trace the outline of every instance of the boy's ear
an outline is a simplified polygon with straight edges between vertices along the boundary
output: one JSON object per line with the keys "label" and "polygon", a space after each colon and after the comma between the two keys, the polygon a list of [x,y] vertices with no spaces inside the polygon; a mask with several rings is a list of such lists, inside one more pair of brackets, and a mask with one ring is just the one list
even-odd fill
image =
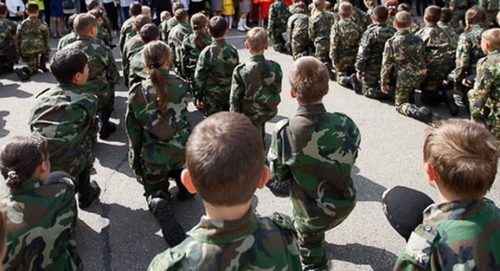
{"label": "boy's ear", "polygon": [[292,89],[294,88],[290,88],[290,93],[291,97],[295,99],[297,96],[294,90]]}
{"label": "boy's ear", "polygon": [[433,186],[435,186],[435,184],[438,180],[439,176],[438,175],[435,171],[433,166],[429,163],[428,162],[424,162],[424,171],[427,177],[427,181]]}
{"label": "boy's ear", "polygon": [[247,41],[245,41],[244,46],[245,44],[245,49],[249,50],[250,49],[249,45]]}
{"label": "boy's ear", "polygon": [[269,167],[264,165],[262,171],[259,182],[258,183],[257,188],[262,189],[266,185],[269,180],[271,176],[270,175]]}
{"label": "boy's ear", "polygon": [[181,180],[186,189],[192,194],[198,193],[193,183],[190,175],[188,170],[186,169],[184,169],[181,174]]}

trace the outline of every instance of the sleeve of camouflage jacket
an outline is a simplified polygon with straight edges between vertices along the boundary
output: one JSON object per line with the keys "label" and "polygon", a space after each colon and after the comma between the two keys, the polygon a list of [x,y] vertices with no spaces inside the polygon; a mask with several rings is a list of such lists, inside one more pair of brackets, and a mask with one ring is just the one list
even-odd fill
{"label": "sleeve of camouflage jacket", "polygon": [[111,85],[112,89],[114,89],[114,86],[119,82],[120,76],[118,70],[113,53],[109,48],[103,45],[106,49],[108,53],[108,56],[109,60],[108,65],[106,69],[107,77],[108,81]]}
{"label": "sleeve of camouflage jacket", "polygon": [[128,99],[127,104],[128,105],[126,115],[126,126],[129,143],[129,155],[128,159],[131,167],[136,175],[142,175],[142,171],[141,154],[143,138],[143,130],[142,126],[136,117],[136,112],[139,112],[141,110],[141,106],[136,102],[139,97],[141,90],[141,83],[137,83],[130,90]]}
{"label": "sleeve of camouflage jacket", "polygon": [[388,86],[390,83],[390,77],[394,64],[394,54],[393,49],[390,43],[387,41],[385,44],[385,48],[384,48],[382,64],[381,75],[381,86]]}
{"label": "sleeve of camouflage jacket", "polygon": [[476,68],[477,74],[475,80],[474,89],[470,90],[468,94],[471,120],[481,122],[484,120],[485,116],[483,116],[484,108],[492,87],[493,81],[494,76],[490,69],[489,65],[484,64],[487,58],[485,57],[479,61]]}
{"label": "sleeve of camouflage jacket", "polygon": [[268,159],[272,178],[276,180],[281,182],[285,181],[290,180],[291,173],[290,169],[286,164],[286,159],[290,157],[291,151],[287,142],[286,143],[287,137],[287,129],[289,121],[287,118],[278,122],[275,127],[273,131],[270,148],[267,157],[267,161]]}
{"label": "sleeve of camouflage jacket", "polygon": [[460,36],[456,52],[456,60],[455,79],[455,83],[461,82],[464,77],[465,79],[465,73],[467,72],[470,62],[470,58],[472,51],[472,47],[473,45],[471,41],[466,38],[466,35],[460,35]]}
{"label": "sleeve of camouflage jacket", "polygon": [[269,8],[269,13],[268,11],[269,16],[268,21],[268,35],[271,37],[274,32],[275,29],[274,28],[275,26],[274,25],[276,18],[276,9],[274,4],[272,4]]}
{"label": "sleeve of camouflage jacket", "polygon": [[205,87],[207,79],[207,75],[209,68],[207,63],[205,62],[209,62],[210,56],[210,50],[204,50],[200,53],[197,65],[196,66],[194,78],[195,83],[194,88],[194,96],[198,99],[203,99],[205,95]]}
{"label": "sleeve of camouflage jacket", "polygon": [[316,35],[316,33],[314,24],[314,20],[311,16],[309,19],[309,24],[308,29],[309,39],[312,41],[310,42],[314,42]]}
{"label": "sleeve of camouflage jacket", "polygon": [[244,69],[245,65],[244,64],[240,64],[240,65],[236,67],[233,73],[232,81],[231,85],[230,102],[230,112],[237,112],[241,113],[242,112],[241,103],[245,94],[245,85],[243,79],[240,74],[242,69]]}
{"label": "sleeve of camouflage jacket", "polygon": [[369,45],[370,39],[369,41],[369,36],[368,31],[365,31],[362,35],[362,37],[359,43],[359,47],[357,55],[357,57],[355,65],[356,71],[359,72],[363,73],[365,71],[367,58],[369,57],[371,53],[371,49]]}

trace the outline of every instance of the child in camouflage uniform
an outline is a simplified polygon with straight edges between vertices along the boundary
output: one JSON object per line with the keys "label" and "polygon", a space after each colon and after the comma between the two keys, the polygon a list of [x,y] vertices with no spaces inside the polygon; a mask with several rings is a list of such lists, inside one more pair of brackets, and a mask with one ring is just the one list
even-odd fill
{"label": "child in camouflage uniform", "polygon": [[334,78],[333,71],[333,67],[329,56],[330,42],[330,36],[332,25],[334,24],[335,20],[333,13],[325,11],[325,0],[315,0],[313,1],[315,12],[311,13],[311,17],[309,19],[309,24],[308,31],[309,37],[313,44],[315,48],[315,57],[319,59],[327,67],[329,72],[332,79]]}
{"label": "child in camouflage uniform", "polygon": [[281,0],[277,0],[269,7],[269,14],[268,33],[270,38],[273,42],[273,48],[278,52],[283,52],[286,50],[285,45],[286,41],[284,40],[283,35],[286,31],[287,23],[288,19],[291,15],[289,8],[287,4]]}
{"label": "child in camouflage uniform", "polygon": [[66,172],[78,180],[79,204],[81,208],[87,208],[99,195],[100,189],[95,181],[90,181],[90,172],[93,167],[94,157],[91,151],[95,140],[94,134],[96,129],[95,119],[97,110],[97,97],[84,89],[89,73],[88,58],[83,51],[75,49],[65,49],[54,54],[51,64],[51,71],[58,82],[57,86],[43,91],[36,97],[35,104],[32,109],[29,124],[33,134],[43,138],[47,141],[51,164],[53,170]]}
{"label": "child in camouflage uniform", "polygon": [[128,67],[129,65],[128,76],[128,81],[129,87],[136,83],[140,82],[146,79],[147,75],[143,64],[142,57],[143,59],[142,51],[145,45],[150,42],[159,39],[159,34],[157,26],[153,22],[148,24],[144,25],[141,29],[139,33],[142,46],[136,50],[134,54],[130,57]]}
{"label": "child in camouflage uniform", "polygon": [[225,40],[228,30],[227,22],[222,16],[215,16],[209,20],[209,33],[213,39],[212,43],[203,49],[200,54],[195,71],[195,77],[194,91],[195,105],[199,108],[203,108],[205,116],[213,114],[220,111],[229,111],[229,101],[231,89],[231,80],[234,69],[239,63],[239,58],[237,50],[233,45],[228,44]]}
{"label": "child in camouflage uniform", "polygon": [[6,18],[8,14],[8,9],[4,3],[0,3],[0,74],[13,72],[14,68],[13,69],[14,64],[18,62],[18,58],[19,58],[16,45],[16,31],[17,27],[15,23],[9,19]]}
{"label": "child in camouflage uniform", "polygon": [[127,103],[126,123],[129,142],[129,161],[138,182],[144,186],[144,193],[150,210],[158,220],[165,240],[170,247],[177,245],[185,238],[185,232],[176,220],[174,214],[169,191],[169,176],[176,181],[179,191],[177,195],[179,200],[185,200],[193,197],[182,184],[180,178],[182,168],[185,162],[185,146],[191,130],[190,124],[187,118],[187,83],[176,75],[168,71],[171,63],[171,52],[167,45],[160,41],[152,41],[145,46],[142,52],[143,64],[147,68],[148,78],[144,81],[131,86]]}
{"label": "child in camouflage uniform", "polygon": [[301,258],[304,270],[328,270],[328,262],[323,245],[326,231],[335,227],[345,220],[356,205],[356,191],[351,176],[351,172],[357,157],[361,138],[357,125],[346,115],[339,113],[328,113],[322,102],[323,97],[328,93],[329,85],[328,72],[319,60],[312,57],[304,56],[295,61],[290,72],[291,96],[297,99],[299,106],[298,112],[294,118],[278,122],[273,132],[271,145],[268,156],[271,169],[271,174],[274,180],[268,183],[273,192],[273,183],[280,182],[290,182],[291,189],[290,196],[294,218],[294,226],[298,233]]}
{"label": "child in camouflage uniform", "polygon": [[287,26],[287,31],[288,41],[290,45],[291,49],[291,53],[294,60],[295,60],[302,56],[308,55],[308,51],[311,44],[309,37],[308,31],[309,17],[306,13],[306,6],[303,2],[296,4],[293,10],[293,15],[288,19]]}
{"label": "child in camouflage uniform", "polygon": [[57,50],[62,50],[66,45],[71,43],[75,41],[77,38],[77,36],[73,28],[73,24],[75,17],[79,14],[72,14],[72,15],[68,17],[68,30],[71,31],[60,39],[59,40],[57,46]]}
{"label": "child in camouflage uniform", "polygon": [[10,195],[0,201],[0,208],[6,212],[6,228],[1,228],[7,232],[7,249],[3,264],[3,270],[7,271],[22,270],[84,270],[76,250],[75,231],[77,216],[77,208],[75,198],[76,184],[72,177],[62,172],[50,172],[51,168],[46,140],[33,136],[19,136],[13,138],[3,146],[0,152],[0,170],[10,190]]}
{"label": "child in camouflage uniform", "polygon": [[341,86],[354,88],[357,93],[361,92],[355,73],[355,64],[360,40],[362,33],[362,29],[351,20],[353,10],[353,6],[348,1],[342,1],[339,6],[339,10],[338,14],[341,19],[331,27],[330,42],[330,57],[337,74],[337,81]]}
{"label": "child in camouflage uniform", "polygon": [[46,63],[49,58],[51,50],[49,46],[50,36],[48,26],[38,18],[39,10],[38,5],[34,2],[28,2],[26,5],[26,9],[29,17],[20,24],[17,29],[17,47],[20,53],[22,60],[28,65],[14,71],[22,81],[27,80],[33,75],[37,73],[39,68],[46,72],[47,72]]}
{"label": "child in camouflage uniform", "polygon": [[139,2],[135,1],[136,2],[131,3],[129,8],[129,12],[131,16],[131,17],[126,20],[122,25],[120,31],[119,44],[120,52],[123,52],[123,49],[126,42],[136,34],[136,32],[132,29],[136,16],[140,15],[142,12],[142,6]]}
{"label": "child in camouflage uniform", "polygon": [[170,12],[168,11],[162,11],[160,16],[161,22],[158,26],[158,28],[160,35],[160,39],[166,41],[168,36],[163,37],[163,32],[164,34],[167,28],[167,21],[172,17]]}
{"label": "child in camouflage uniform", "polygon": [[[440,202],[432,204],[423,210],[405,210],[406,216],[418,215],[423,211],[423,218],[411,233],[405,249],[398,258],[393,270],[473,270],[490,271],[499,270],[500,262],[500,209],[491,201],[484,197],[493,184],[495,179],[499,155],[498,143],[489,131],[482,125],[465,120],[452,119],[436,124],[437,128],[429,128],[426,133],[423,150],[424,166],[427,181],[436,189],[439,195]],[[399,200],[384,206],[388,217],[394,216],[394,210],[400,209],[404,206],[414,206],[418,201],[407,196],[415,190],[408,189],[403,193],[399,192]],[[387,196],[395,198],[392,189],[384,194],[384,202]]]}
{"label": "child in camouflage uniform", "polygon": [[373,9],[371,17],[373,22],[363,34],[359,43],[359,48],[355,64],[357,80],[362,82],[362,92],[366,97],[373,98],[383,98],[388,96],[380,90],[380,73],[385,42],[394,35],[395,29],[386,25],[386,21],[388,16],[388,10],[383,6],[378,6]]}
{"label": "child in camouflage uniform", "polygon": [[284,270],[297,271],[301,270],[297,242],[290,217],[275,212],[272,217],[264,217],[256,214],[251,206],[251,200],[257,188],[263,188],[269,178],[269,169],[263,163],[264,155],[260,135],[248,118],[241,114],[225,112],[220,112],[209,117],[196,126],[188,141],[186,152],[187,169],[182,172],[182,179],[189,191],[199,193],[207,213],[201,218],[200,222],[187,233],[188,237],[179,245],[157,255],[150,264],[148,271],[181,270]]}
{"label": "child in camouflage uniform", "polygon": [[392,38],[388,39],[385,45],[383,55],[381,75],[381,81],[382,91],[386,94],[394,95],[396,109],[398,113],[408,116],[427,123],[432,123],[436,116],[425,107],[418,108],[414,103],[413,98],[415,89],[425,77],[427,72],[424,58],[425,46],[422,39],[410,33],[410,28],[412,24],[411,13],[404,11],[396,13],[394,20],[394,26],[397,31]]}
{"label": "child in camouflage uniform", "polygon": [[168,37],[167,43],[172,51],[173,52],[172,59],[173,68],[175,68],[176,73],[185,79],[185,76],[182,72],[181,61],[182,63],[182,52],[181,54],[182,47],[182,43],[186,36],[190,35],[193,32],[190,24],[189,23],[189,19],[188,12],[184,9],[177,9],[174,15],[178,24],[174,27],[171,30]]}
{"label": "child in camouflage uniform", "polygon": [[[133,24],[133,31],[137,33],[125,43],[122,53],[122,67],[124,82],[125,86],[129,87],[132,85],[129,81],[129,77],[130,63],[132,57],[144,47],[145,43],[141,37],[141,33],[142,27],[147,24],[151,24],[152,22],[151,18],[142,14],[137,16]],[[156,30],[157,32],[157,28],[155,25]]]}
{"label": "child in camouflage uniform", "polygon": [[111,35],[108,31],[104,26],[104,17],[102,10],[98,9],[94,9],[88,12],[88,13],[92,15],[96,18],[98,29],[97,39],[102,40],[106,46],[112,49],[111,45],[111,41],[112,39]]}
{"label": "child in camouflage uniform", "polygon": [[484,31],[482,35],[481,46],[482,50],[487,56],[479,60],[477,64],[477,74],[475,80],[474,88],[470,90],[468,94],[471,119],[477,122],[484,123],[496,137],[500,142],[500,69],[498,65],[500,62],[500,29],[495,28]]}
{"label": "child in camouflage uniform", "polygon": [[256,27],[248,31],[246,37],[245,46],[250,52],[251,56],[249,62],[238,65],[233,72],[230,100],[230,111],[235,112],[242,113],[248,117],[259,131],[264,141],[265,133],[265,123],[273,118],[277,113],[277,107],[281,100],[280,95],[282,87],[282,71],[280,66],[277,62],[265,59],[264,53],[268,46],[268,37],[264,28]]}

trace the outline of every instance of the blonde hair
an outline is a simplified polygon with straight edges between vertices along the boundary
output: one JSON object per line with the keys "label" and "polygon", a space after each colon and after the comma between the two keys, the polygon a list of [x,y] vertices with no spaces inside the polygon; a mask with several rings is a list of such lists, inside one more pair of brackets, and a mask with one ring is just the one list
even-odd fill
{"label": "blonde hair", "polygon": [[484,42],[488,43],[491,49],[491,50],[495,50],[500,49],[500,29],[498,28],[493,28],[488,30],[487,30],[482,33],[482,40],[484,40]]}
{"label": "blonde hair", "polygon": [[246,36],[246,40],[249,46],[251,51],[255,52],[259,52],[264,50],[267,43],[268,37],[267,33],[265,29],[261,27],[255,27],[253,28],[247,32]]}

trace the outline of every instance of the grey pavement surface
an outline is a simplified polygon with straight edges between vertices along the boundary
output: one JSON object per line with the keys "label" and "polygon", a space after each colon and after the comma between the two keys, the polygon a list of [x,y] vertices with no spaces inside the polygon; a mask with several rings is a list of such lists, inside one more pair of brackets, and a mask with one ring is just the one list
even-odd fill
{"label": "grey pavement surface", "polygon": [[[326,233],[326,248],[328,257],[336,270],[391,270],[393,264],[405,243],[389,225],[381,209],[381,196],[384,190],[396,185],[403,185],[423,191],[437,201],[437,194],[426,182],[422,167],[422,148],[424,132],[426,125],[398,114],[390,102],[377,101],[368,99],[340,86],[335,82],[331,82],[329,94],[323,99],[327,110],[341,112],[350,116],[358,124],[362,136],[361,147],[355,168],[352,174],[358,194],[358,205],[344,223]],[[117,124],[117,130],[107,141],[100,140],[95,149],[95,172],[92,177],[102,188],[100,202],[85,210],[80,210],[77,228],[78,249],[87,270],[145,270],[153,257],[167,248],[153,215],[148,211],[141,186],[135,181],[127,161],[127,142],[124,119],[127,90],[122,84],[116,87],[115,111],[112,116],[112,121]],[[37,94],[55,83],[54,78],[49,74],[36,74],[29,82],[20,82],[15,74],[0,75],[0,145],[13,136],[29,134],[28,119],[33,100]],[[278,120],[293,116],[297,107],[296,101],[289,96],[288,72],[293,61],[290,56],[277,53],[270,49],[266,53],[266,57],[280,63],[284,73],[282,99],[277,117],[266,125],[267,142],[273,126]],[[275,198],[267,189],[257,190],[253,200],[256,212],[265,215],[276,211],[291,214],[289,199]],[[174,201],[177,218],[186,230],[194,226],[204,212],[201,200],[197,195],[193,200],[182,202]],[[228,40],[239,48],[240,62],[249,60],[249,52],[244,49],[242,35],[233,29]],[[497,181],[487,196],[498,203],[500,199],[500,185]],[[189,116],[194,127],[203,117],[191,104]],[[450,117],[444,105],[430,107],[445,117]],[[175,195],[177,189],[171,181],[171,192]],[[2,183],[0,190],[4,195],[8,191]],[[467,118],[464,108],[458,117]],[[56,41],[52,40],[51,45],[55,52]],[[115,57],[120,53],[114,49]],[[122,61],[117,57],[117,64]]]}

